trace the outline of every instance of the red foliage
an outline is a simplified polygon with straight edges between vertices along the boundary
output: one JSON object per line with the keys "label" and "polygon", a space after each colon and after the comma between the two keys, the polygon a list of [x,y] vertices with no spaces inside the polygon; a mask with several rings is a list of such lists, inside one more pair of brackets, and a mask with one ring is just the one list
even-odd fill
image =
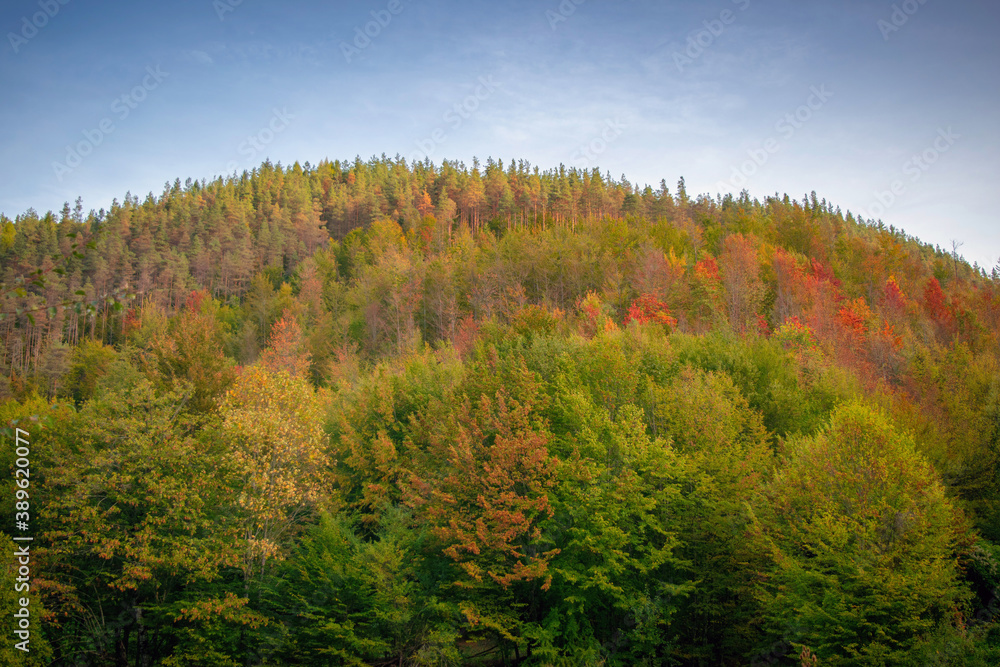
{"label": "red foliage", "polygon": [[200,311],[202,305],[208,297],[208,292],[205,290],[201,290],[197,291],[192,291],[188,296],[185,303],[185,307],[188,311],[196,313]]}
{"label": "red foliage", "polygon": [[775,321],[784,321],[793,316],[801,316],[806,318],[820,330],[828,330],[828,324],[833,318],[833,304],[841,302],[844,298],[839,291],[840,281],[833,277],[832,271],[814,259],[807,268],[800,267],[794,256],[779,247],[774,256],[773,265],[777,286],[774,316]]}
{"label": "red foliage", "polygon": [[596,322],[598,317],[600,316],[600,308],[599,303],[596,303],[592,300],[578,300],[577,304],[589,322]]}
{"label": "red foliage", "polygon": [[952,310],[949,305],[939,282],[936,278],[931,278],[927,284],[924,291],[924,303],[925,307],[931,316],[940,324],[950,324],[953,318]]}
{"label": "red foliage", "polygon": [[672,329],[677,326],[677,319],[670,316],[668,306],[651,294],[643,294],[631,304],[624,322],[626,326],[633,321],[640,323],[655,322]]}
{"label": "red foliage", "polygon": [[899,315],[906,311],[906,298],[893,275],[887,279],[884,289],[884,303],[887,311],[894,314]]}
{"label": "red foliage", "polygon": [[720,280],[719,267],[714,257],[709,256],[698,262],[695,267],[695,272],[696,276],[703,279]]}
{"label": "red foliage", "polygon": [[853,333],[860,336],[864,336],[867,332],[866,321],[870,312],[867,305],[862,298],[858,298],[838,311],[838,320],[844,328]]}
{"label": "red foliage", "polygon": [[128,335],[138,330],[142,326],[141,313],[138,308],[131,308],[126,313],[123,327],[124,335]]}
{"label": "red foliage", "polygon": [[811,275],[819,282],[828,282],[838,289],[841,285],[841,281],[836,278],[831,268],[814,258],[811,261]]}
{"label": "red foliage", "polygon": [[580,314],[580,333],[587,338],[593,338],[601,330],[608,331],[610,319],[604,315],[600,297],[594,292],[588,292],[586,296],[576,300],[576,306]]}

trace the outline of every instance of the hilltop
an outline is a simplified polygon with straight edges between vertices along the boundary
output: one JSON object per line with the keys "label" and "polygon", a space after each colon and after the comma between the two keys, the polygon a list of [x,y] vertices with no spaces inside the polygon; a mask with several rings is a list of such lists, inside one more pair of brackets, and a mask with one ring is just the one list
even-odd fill
{"label": "hilltop", "polygon": [[40,613],[47,619],[41,653],[56,661],[86,655],[97,665],[125,659],[162,664],[309,664],[559,664],[762,664],[920,664],[950,654],[954,664],[993,664],[999,653],[994,617],[1000,582],[1000,276],[879,222],[856,218],[817,196],[688,196],[684,182],[645,188],[594,170],[533,168],[525,162],[414,163],[385,158],[272,166],[212,181],[179,181],[84,216],[82,206],[0,220],[3,347],[0,420],[30,426],[37,470]]}

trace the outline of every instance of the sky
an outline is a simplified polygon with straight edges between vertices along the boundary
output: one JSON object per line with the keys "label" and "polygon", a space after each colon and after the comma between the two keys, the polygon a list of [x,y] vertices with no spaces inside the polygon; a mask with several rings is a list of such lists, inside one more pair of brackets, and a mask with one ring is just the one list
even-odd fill
{"label": "sky", "polygon": [[977,0],[924,0],[812,2],[775,0],[660,1],[548,0],[498,2],[410,0],[327,1],[177,0],[171,2],[54,0],[5,0],[0,8],[0,211],[12,218],[32,207],[41,214],[82,197],[85,210],[107,208],[126,194],[159,194],[176,179],[206,179],[254,168],[266,159],[286,164],[387,155],[421,160],[524,159],[544,170],[566,164],[657,187],[664,178],[672,191],[682,175],[690,194],[748,191],[756,199],[786,193],[797,200],[812,191],[846,211],[877,219],[942,248],[957,240],[962,255],[988,270],[1000,262],[997,186],[1000,175],[1000,3]]}

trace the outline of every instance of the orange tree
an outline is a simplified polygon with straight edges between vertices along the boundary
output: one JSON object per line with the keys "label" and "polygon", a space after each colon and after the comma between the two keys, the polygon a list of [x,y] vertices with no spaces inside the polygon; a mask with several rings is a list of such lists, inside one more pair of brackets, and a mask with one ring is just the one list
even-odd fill
{"label": "orange tree", "polygon": [[475,367],[467,381],[448,402],[433,401],[414,421],[414,445],[424,452],[415,461],[410,488],[410,503],[416,508],[416,516],[430,525],[444,556],[451,562],[451,574],[445,590],[456,603],[473,632],[486,632],[505,648],[511,643],[517,652],[523,627],[521,609],[527,599],[550,586],[549,563],[557,551],[540,548],[541,522],[552,515],[549,499],[557,462],[548,452],[549,434],[538,410],[545,400],[537,377],[517,361],[501,360],[492,350]]}

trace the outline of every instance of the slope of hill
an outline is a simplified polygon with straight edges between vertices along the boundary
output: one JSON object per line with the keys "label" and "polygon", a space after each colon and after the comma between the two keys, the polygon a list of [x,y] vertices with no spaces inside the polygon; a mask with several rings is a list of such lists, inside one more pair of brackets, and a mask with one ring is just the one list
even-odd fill
{"label": "slope of hill", "polygon": [[[527,163],[411,165],[384,157],[365,162],[270,165],[233,178],[174,185],[84,217],[82,209],[0,220],[3,332],[0,420],[31,432],[37,599],[39,658],[61,664],[254,664],[813,664],[995,664],[1000,658],[995,614],[1000,594],[1000,277],[891,228],[852,217],[819,198],[690,198],[683,187],[642,188],[594,171],[532,169]],[[16,603],[5,583],[4,609]]]}

